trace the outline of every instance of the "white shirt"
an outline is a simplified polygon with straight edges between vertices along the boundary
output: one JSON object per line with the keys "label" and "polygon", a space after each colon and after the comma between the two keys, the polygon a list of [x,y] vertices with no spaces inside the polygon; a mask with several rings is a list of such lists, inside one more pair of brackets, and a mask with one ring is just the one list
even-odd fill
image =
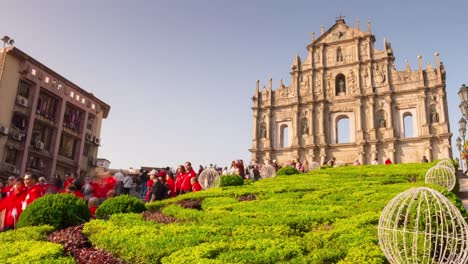
{"label": "white shirt", "polygon": [[123,182],[124,180],[125,175],[121,172],[120,171],[116,173],[115,172],[114,179],[118,182]]}
{"label": "white shirt", "polygon": [[131,176],[127,175],[127,177],[126,175],[123,181],[124,185],[124,188],[131,188],[133,183],[133,180]]}

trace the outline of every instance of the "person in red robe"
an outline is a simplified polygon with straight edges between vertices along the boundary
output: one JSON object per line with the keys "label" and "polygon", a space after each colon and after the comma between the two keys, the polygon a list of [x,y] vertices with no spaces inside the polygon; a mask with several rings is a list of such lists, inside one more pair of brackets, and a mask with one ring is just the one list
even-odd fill
{"label": "person in red robe", "polygon": [[37,182],[37,175],[36,175],[32,173],[26,173],[24,177],[24,181],[26,188],[26,195],[23,201],[22,202],[22,210],[24,211],[25,208],[35,200],[43,195],[43,189]]}
{"label": "person in red robe", "polygon": [[89,200],[88,205],[88,207],[90,211],[92,219],[95,219],[95,212],[99,206],[99,199],[95,197],[91,197]]}
{"label": "person in red robe", "polygon": [[8,185],[5,186],[1,191],[1,195],[4,197],[8,197],[13,190],[16,183],[16,178],[14,176],[10,176],[9,178],[8,176]]}
{"label": "person in red robe", "polygon": [[77,188],[74,184],[70,184],[64,191],[63,193],[68,193],[72,194],[81,199],[84,200],[84,196],[81,191],[77,189]]}
{"label": "person in red robe", "polygon": [[390,158],[387,158],[385,162],[385,165],[389,165],[393,163],[391,161]]}
{"label": "person in red robe", "polygon": [[176,195],[181,193],[181,188],[183,180],[184,182],[185,176],[185,168],[183,165],[179,165],[178,169],[177,170],[176,178],[175,183],[175,187]]}
{"label": "person in red robe", "polygon": [[151,197],[151,189],[153,184],[154,184],[156,177],[156,171],[154,168],[153,171],[152,169],[148,175],[149,176],[149,180],[147,182],[147,191],[145,197],[145,201],[148,202],[150,201]]}
{"label": "person in red robe", "polygon": [[26,195],[26,190],[23,183],[19,180],[13,187],[9,196],[4,199],[0,201],[0,212],[5,209],[3,225],[1,231],[9,230],[10,229],[14,229],[21,213],[22,213],[22,202]]}
{"label": "person in red robe", "polygon": [[186,172],[182,182],[181,189],[181,193],[185,193],[193,191],[192,190],[191,179],[197,176],[191,165],[191,163],[187,161],[185,164],[185,166]]}
{"label": "person in red robe", "polygon": [[169,188],[171,193],[170,192],[170,197],[175,197],[176,191],[175,183],[174,178],[171,171],[166,174],[166,183],[168,187]]}
{"label": "person in red robe", "polygon": [[199,183],[197,178],[196,177],[192,177],[190,181],[192,186],[192,192],[194,192],[201,191],[202,189],[201,185]]}
{"label": "person in red robe", "polygon": [[75,181],[74,174],[70,175],[69,174],[65,174],[65,180],[63,188],[64,186],[64,190],[71,184]]}

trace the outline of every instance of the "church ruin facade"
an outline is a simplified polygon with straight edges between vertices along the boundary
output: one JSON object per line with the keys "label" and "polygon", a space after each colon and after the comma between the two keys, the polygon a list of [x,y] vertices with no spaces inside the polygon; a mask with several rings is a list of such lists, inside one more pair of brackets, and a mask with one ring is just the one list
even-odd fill
{"label": "church ruin facade", "polygon": [[381,163],[388,158],[397,163],[420,162],[424,155],[430,160],[452,157],[444,67],[439,58],[439,54],[435,52],[435,67],[430,64],[423,68],[422,57],[418,55],[418,69],[412,69],[407,62],[404,70],[396,70],[394,63],[395,58],[390,43],[383,39],[383,50],[375,49],[375,38],[371,33],[370,22],[367,23],[367,31],[360,31],[358,21],[353,29],[340,17],[328,31],[322,30],[321,36],[316,40],[312,32],[312,41],[307,47],[308,56],[304,61],[296,54],[291,67],[291,85],[285,86],[281,80],[278,87],[274,90],[271,78],[268,85],[261,88],[258,80],[253,98],[253,139],[251,151],[253,162],[262,164],[274,159],[283,164],[295,160],[323,163],[333,158],[344,163],[353,163],[356,159],[362,164],[368,164],[376,158]]}

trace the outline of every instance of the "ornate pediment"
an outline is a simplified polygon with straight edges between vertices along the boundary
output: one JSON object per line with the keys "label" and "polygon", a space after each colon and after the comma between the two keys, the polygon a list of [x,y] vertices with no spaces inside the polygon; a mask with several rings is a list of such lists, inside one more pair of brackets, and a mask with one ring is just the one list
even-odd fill
{"label": "ornate pediment", "polygon": [[324,43],[331,43],[338,42],[355,38],[356,37],[363,37],[367,34],[358,29],[352,28],[349,27],[344,21],[345,20],[337,20],[337,22],[330,29],[325,32],[316,40],[315,40],[313,44],[316,45]]}

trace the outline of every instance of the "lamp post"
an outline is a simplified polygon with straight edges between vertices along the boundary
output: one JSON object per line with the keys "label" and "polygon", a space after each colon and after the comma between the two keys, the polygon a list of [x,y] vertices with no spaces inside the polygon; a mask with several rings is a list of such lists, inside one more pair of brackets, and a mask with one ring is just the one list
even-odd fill
{"label": "lamp post", "polygon": [[456,146],[459,152],[460,158],[460,167],[462,172],[464,171],[463,168],[463,162],[461,149],[462,145],[461,143],[462,141],[460,137],[457,137],[456,142]]}
{"label": "lamp post", "polygon": [[[460,147],[460,152],[462,148],[464,149],[465,144],[466,128],[467,123],[466,119],[468,119],[468,87],[464,84],[463,83],[458,92],[461,102],[460,106],[459,106],[463,116],[458,123],[459,123],[460,127],[459,130],[461,138]],[[463,157],[461,160],[461,164],[463,164]],[[457,140],[457,145],[458,143],[458,138]]]}

